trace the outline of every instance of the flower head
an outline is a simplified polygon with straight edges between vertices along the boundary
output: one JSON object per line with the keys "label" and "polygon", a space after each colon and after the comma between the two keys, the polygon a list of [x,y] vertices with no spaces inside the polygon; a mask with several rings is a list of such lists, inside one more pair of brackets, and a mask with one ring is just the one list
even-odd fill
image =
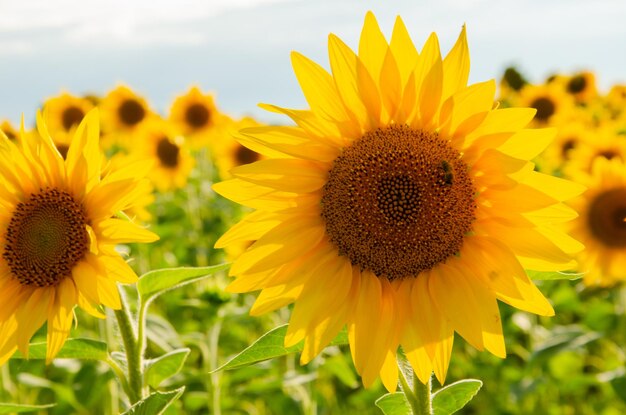
{"label": "flower head", "polygon": [[27,357],[29,340],[47,320],[47,362],[51,361],[67,340],[74,317],[73,309],[77,305],[94,316],[104,317],[99,308],[100,304],[116,309],[121,306],[116,282],[133,283],[138,277],[115,249],[116,243],[149,242],[159,239],[155,234],[132,223],[116,217],[117,213],[134,205],[137,199],[143,197],[143,179],[148,167],[145,163],[129,164],[118,170],[109,169],[102,177],[102,158],[98,147],[99,127],[97,110],[88,113],[77,129],[64,159],[56,147],[40,114],[37,119],[38,133],[28,136],[21,130],[17,143],[0,136],[0,175],[3,185],[0,191],[0,245],[2,252],[0,260],[0,331],[0,364],[4,363],[18,348]]}
{"label": "flower head", "polygon": [[447,371],[455,331],[475,347],[502,357],[506,356],[497,300],[540,315],[553,315],[553,309],[523,270],[562,270],[574,265],[570,254],[583,248],[577,241],[551,227],[551,222],[570,219],[576,214],[560,202],[581,193],[583,187],[533,171],[531,160],[554,138],[553,130],[525,130],[537,111],[526,108],[494,109],[495,82],[489,81],[468,86],[469,56],[464,27],[451,51],[442,59],[437,36],[432,34],[418,53],[400,17],[396,21],[390,43],[384,38],[372,13],[367,14],[357,54],[331,33],[329,37],[330,72],[298,53],[292,53],[293,68],[311,109],[295,110],[266,105],[267,109],[288,115],[297,126],[270,126],[245,129],[243,143],[269,158],[232,169],[233,179],[214,185],[215,191],[235,201],[256,209],[217,241],[217,246],[256,240],[233,264],[230,274],[237,277],[228,287],[233,292],[261,291],[250,313],[257,314],[295,303],[285,341],[288,346],[305,340],[301,363],[311,361],[347,324],[353,360],[367,387],[379,376],[388,390],[395,390],[398,377],[395,353],[401,344],[418,377],[425,383],[433,370],[442,383]]}

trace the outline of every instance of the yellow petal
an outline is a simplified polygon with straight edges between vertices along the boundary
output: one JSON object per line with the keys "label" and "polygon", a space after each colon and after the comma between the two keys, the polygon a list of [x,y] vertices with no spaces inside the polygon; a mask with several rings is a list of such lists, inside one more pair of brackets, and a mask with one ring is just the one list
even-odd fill
{"label": "yellow petal", "polygon": [[330,64],[336,88],[349,115],[360,125],[362,129],[367,129],[369,124],[369,116],[366,107],[361,98],[358,79],[357,68],[363,65],[356,55],[343,41],[331,33],[328,42]]}
{"label": "yellow petal", "polygon": [[509,248],[494,238],[480,237],[466,238],[461,253],[461,259],[467,258],[466,262],[472,269],[475,275],[482,276],[490,285],[497,298],[516,308],[537,314],[547,316],[554,315],[554,311],[551,305],[527,276],[521,265]]}
{"label": "yellow petal", "polygon": [[380,376],[383,384],[389,393],[394,393],[396,390],[398,382],[398,366],[396,360],[396,355],[395,351],[388,350],[386,354],[384,362],[380,371]]}
{"label": "yellow petal", "polygon": [[450,321],[455,330],[473,346],[479,350],[483,350],[484,346],[481,323],[477,315],[481,306],[474,297],[472,289],[462,272],[446,264],[439,264],[432,272],[429,278],[429,291],[440,313],[444,314]]}
{"label": "yellow petal", "polygon": [[504,153],[520,159],[529,160],[534,158],[546,149],[545,148],[553,141],[556,133],[556,130],[552,128],[546,128],[542,129],[531,129],[519,131],[510,138],[502,145],[498,149]]}
{"label": "yellow petal", "polygon": [[307,193],[315,191],[323,187],[327,180],[328,167],[324,164],[310,161],[294,159],[270,159],[258,161],[254,163],[236,167],[231,170],[231,174],[236,177],[249,182],[281,191],[300,193]]}
{"label": "yellow petal", "polygon": [[99,222],[97,225],[98,234],[101,236],[100,240],[105,240],[104,243],[120,244],[125,243],[146,243],[153,242],[159,239],[158,235],[134,223],[122,219],[110,218]]}
{"label": "yellow petal", "polygon": [[374,80],[379,79],[383,62],[388,46],[387,42],[379,27],[373,12],[367,12],[360,38],[358,55],[368,72]]}
{"label": "yellow petal", "polygon": [[76,289],[72,279],[66,277],[56,288],[55,302],[48,316],[47,337],[46,363],[50,364],[53,359],[62,347],[69,335],[74,315],[73,310],[78,301]]}
{"label": "yellow petal", "polygon": [[467,86],[470,66],[470,59],[468,46],[466,36],[466,29],[464,24],[461,32],[455,44],[443,61],[444,83],[443,82],[442,100],[444,100]]}
{"label": "yellow petal", "polygon": [[291,52],[291,59],[293,68],[302,90],[310,106],[312,111],[326,119],[340,121],[348,119],[333,80],[332,76],[316,63],[296,52]]}
{"label": "yellow petal", "polygon": [[18,326],[17,321],[13,315],[11,318],[3,322],[0,322],[0,366],[3,366],[11,357],[17,349],[16,342],[16,335]]}
{"label": "yellow petal", "polygon": [[16,318],[18,322],[17,341],[17,346],[21,353],[27,358],[30,339],[34,334],[43,324],[47,320],[50,303],[54,301],[55,295],[55,289],[50,287],[35,289],[30,296],[21,306],[16,313]]}
{"label": "yellow petal", "polygon": [[[250,140],[268,147],[284,154],[299,158],[317,161],[330,162],[334,160],[339,154],[339,149],[335,146],[330,146],[326,144],[311,140],[311,138],[299,128],[284,126],[268,126],[264,127],[245,128],[239,132],[243,135],[244,141],[238,140],[244,145],[248,144]],[[249,141],[245,141],[246,137]]]}
{"label": "yellow petal", "polygon": [[311,250],[320,242],[325,234],[325,228],[320,217],[298,217],[283,222],[264,235],[250,248],[240,256],[231,268],[230,275],[238,275],[244,272],[252,273],[267,270],[281,265]]}
{"label": "yellow petal", "polygon": [[390,43],[390,48],[398,65],[402,81],[402,85],[406,85],[410,76],[415,68],[417,61],[419,55],[412,41],[404,23],[399,15],[397,16],[394,25]]}
{"label": "yellow petal", "polygon": [[97,270],[87,261],[81,261],[72,268],[72,277],[78,291],[92,304],[102,304],[98,293],[97,284],[98,283]]}
{"label": "yellow petal", "polygon": [[255,211],[246,216],[238,223],[232,227],[216,241],[215,248],[222,248],[230,244],[257,240],[274,227],[282,222],[283,218],[275,214],[262,211]]}

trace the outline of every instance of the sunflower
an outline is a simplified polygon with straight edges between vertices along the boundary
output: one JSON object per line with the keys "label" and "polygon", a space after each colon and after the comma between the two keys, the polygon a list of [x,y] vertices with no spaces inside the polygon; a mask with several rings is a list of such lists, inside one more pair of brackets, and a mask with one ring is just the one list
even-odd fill
{"label": "sunflower", "polygon": [[548,126],[553,126],[561,123],[563,119],[569,116],[569,112],[573,109],[574,105],[573,98],[564,92],[557,82],[555,81],[544,85],[527,85],[521,89],[518,99],[513,104],[513,106],[535,108],[536,114],[532,124],[539,127]]}
{"label": "sunflower", "polygon": [[128,139],[130,135],[144,124],[148,120],[154,115],[150,109],[146,100],[125,85],[119,85],[108,93],[102,100],[99,106],[101,110],[101,122],[105,133],[104,144],[105,148],[114,143],[126,148],[129,144]]}
{"label": "sunflower", "polygon": [[73,310],[76,305],[97,317],[105,317],[98,308],[101,304],[118,310],[121,305],[116,283],[131,283],[137,280],[136,274],[115,250],[116,244],[132,242],[149,242],[159,239],[156,235],[130,222],[115,217],[116,213],[133,205],[148,167],[145,163],[130,164],[101,177],[101,159],[98,144],[99,127],[97,110],[89,112],[79,126],[64,161],[54,145],[41,115],[37,117],[38,134],[28,138],[21,134],[16,144],[6,139],[0,139],[0,177],[4,185],[0,190],[1,213],[0,218],[2,255],[0,262],[0,365],[7,361],[17,348],[27,357],[30,337],[47,321],[47,362],[51,361],[63,345],[69,334],[74,317]]}
{"label": "sunflower", "polygon": [[541,171],[551,174],[561,175],[563,167],[571,160],[574,151],[592,141],[595,128],[590,127],[585,123],[579,120],[575,120],[571,122],[563,125],[559,128],[555,139],[537,159],[537,163]]}
{"label": "sunflower", "polygon": [[131,152],[131,156],[143,159],[148,159],[153,162],[153,166],[148,175],[157,189],[163,192],[176,188],[184,187],[195,163],[185,145],[185,140],[170,123],[161,119],[153,119],[136,132],[134,146]]}
{"label": "sunflower", "polygon": [[581,214],[576,220],[570,223],[571,233],[585,244],[586,249],[578,254],[579,269],[583,274],[583,280],[586,285],[609,286],[626,279],[626,166],[622,160],[599,158],[594,161],[591,172],[587,173],[582,172],[575,176],[576,180],[588,186],[588,190],[582,195],[570,202],[572,207]]}
{"label": "sunflower", "polygon": [[80,123],[88,112],[93,108],[93,104],[87,99],[75,96],[65,92],[57,96],[47,99],[43,105],[45,120],[48,131],[52,134],[59,132],[68,132]]}
{"label": "sunflower", "polygon": [[618,126],[614,123],[606,123],[606,124],[587,132],[579,143],[569,154],[569,159],[564,168],[565,174],[572,175],[576,171],[591,172],[593,164],[596,158],[615,159],[626,162],[626,136],[619,134]]}
{"label": "sunflower", "polygon": [[186,93],[176,98],[173,102],[170,109],[169,120],[179,128],[180,132],[196,146],[211,144],[211,138],[215,136],[216,128],[224,124],[229,119],[219,112],[215,104],[214,97],[210,94],[203,93],[199,88],[194,86],[189,89]]}
{"label": "sunflower", "polygon": [[261,291],[250,313],[256,315],[295,302],[285,340],[286,347],[304,340],[301,364],[311,361],[346,324],[353,361],[367,387],[380,376],[387,390],[395,390],[398,378],[396,353],[400,344],[421,382],[427,382],[432,371],[443,384],[456,331],[473,346],[504,358],[505,348],[497,300],[540,315],[553,315],[552,307],[524,272],[524,268],[542,271],[569,269],[575,265],[570,256],[582,248],[581,244],[551,226],[552,221],[569,221],[576,213],[560,202],[582,192],[582,186],[533,171],[530,159],[540,153],[555,136],[552,130],[524,130],[536,112],[527,108],[494,109],[495,81],[468,85],[469,55],[464,27],[452,50],[442,59],[436,34],[432,34],[418,54],[399,16],[388,44],[371,12],[366,15],[357,55],[336,36],[329,35],[330,73],[297,52],[292,53],[292,66],[311,109],[293,110],[265,104],[265,108],[290,116],[297,126],[264,126],[241,131],[268,159],[231,169],[234,178],[214,185],[218,194],[255,209],[219,239],[216,248],[248,240],[257,241],[233,263],[230,274],[237,277],[227,288],[232,292]]}
{"label": "sunflower", "polygon": [[565,91],[569,94],[573,96],[578,103],[585,103],[585,104],[598,97],[598,93],[596,81],[594,73],[589,71],[583,71],[581,72],[566,78],[564,83]]}

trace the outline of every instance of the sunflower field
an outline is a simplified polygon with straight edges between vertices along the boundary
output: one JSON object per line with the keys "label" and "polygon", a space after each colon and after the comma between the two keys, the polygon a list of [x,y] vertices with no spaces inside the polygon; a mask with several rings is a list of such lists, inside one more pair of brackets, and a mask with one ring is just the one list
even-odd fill
{"label": "sunflower field", "polygon": [[282,116],[283,123],[268,124],[251,117],[236,118],[224,112],[213,94],[196,85],[180,92],[163,113],[132,85],[118,84],[100,94],[82,95],[66,91],[43,100],[33,125],[3,120],[0,130],[0,414],[252,414],[355,414],[422,415],[477,414],[618,415],[626,413],[626,142],[626,84],[600,90],[594,72],[557,73],[542,81],[532,81],[512,66],[499,79],[469,84],[470,56],[465,25],[450,50],[441,50],[438,35],[416,40],[399,16],[387,37],[371,11],[365,17],[357,46],[329,34],[327,62],[317,62],[292,51],[291,65],[309,107],[296,110],[262,103],[263,110]]}

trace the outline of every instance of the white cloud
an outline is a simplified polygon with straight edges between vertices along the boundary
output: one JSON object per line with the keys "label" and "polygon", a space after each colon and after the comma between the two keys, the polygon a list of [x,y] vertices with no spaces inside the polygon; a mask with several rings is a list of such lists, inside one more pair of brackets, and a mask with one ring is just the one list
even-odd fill
{"label": "white cloud", "polygon": [[[97,45],[110,44],[118,47],[157,44],[200,44],[204,39],[202,34],[193,32],[185,26],[232,10],[243,9],[287,0],[131,0],[86,1],[76,0],[30,0],[21,2],[13,1],[2,1],[2,12],[0,16],[0,33],[7,48],[1,52],[27,53],[36,49],[38,44],[47,44],[51,42],[65,43],[69,46],[89,44]],[[33,44],[30,48],[22,46],[28,42]]]}

